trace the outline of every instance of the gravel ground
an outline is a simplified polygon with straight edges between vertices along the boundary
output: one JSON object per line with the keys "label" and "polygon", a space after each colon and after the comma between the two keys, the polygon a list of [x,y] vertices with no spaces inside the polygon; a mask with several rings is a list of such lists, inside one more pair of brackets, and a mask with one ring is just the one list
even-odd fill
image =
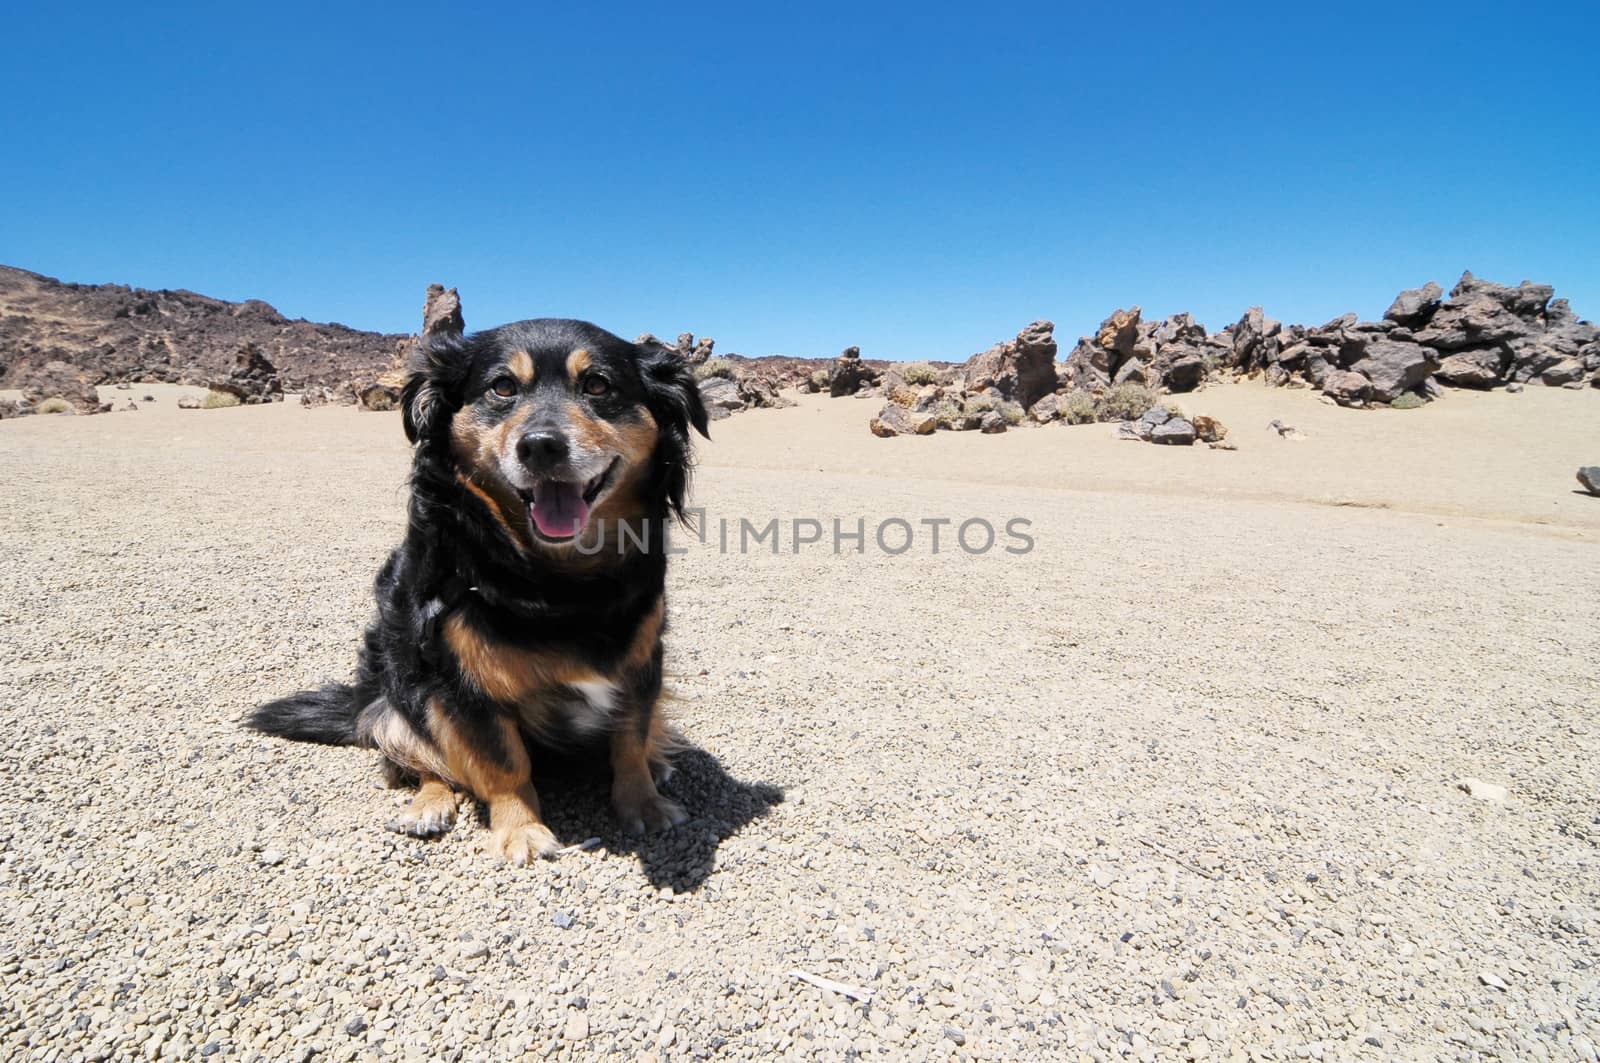
{"label": "gravel ground", "polygon": [[[1032,553],[910,552],[737,554],[690,542],[671,575],[670,666],[689,752],[670,791],[692,811],[688,826],[637,845],[618,835],[593,778],[550,767],[540,789],[558,837],[600,845],[521,871],[493,864],[479,816],[432,844],[382,830],[404,795],[382,787],[370,752],[278,743],[236,724],[254,702],[349,671],[374,569],[399,532],[406,456],[397,416],[281,406],[179,414],[166,390],[137,414],[6,421],[0,434],[0,1050],[13,1059],[336,1059],[673,1058],[1597,1059],[1600,949],[1600,597],[1595,594],[1600,501],[1565,498],[1554,513],[1527,512],[1552,469],[1505,477],[1505,507],[1448,514],[1451,476],[1482,490],[1470,451],[1387,450],[1380,474],[1399,486],[1356,507],[1318,504],[1348,493],[1325,475],[1295,498],[1304,470],[1379,468],[1364,433],[1392,431],[1395,415],[1344,413],[1300,447],[1249,435],[1237,455],[1109,442],[1103,427],[880,442],[865,435],[866,404],[817,401],[719,422],[697,487],[715,530],[719,517],[1030,518]],[[1485,412],[1547,447],[1557,395]],[[793,977],[797,970],[870,991],[866,1004]],[[1287,393],[1273,400],[1307,424],[1331,412]],[[1252,497],[1218,497],[1207,482],[1245,476]],[[1508,788],[1501,802],[1458,789],[1465,776]]]}

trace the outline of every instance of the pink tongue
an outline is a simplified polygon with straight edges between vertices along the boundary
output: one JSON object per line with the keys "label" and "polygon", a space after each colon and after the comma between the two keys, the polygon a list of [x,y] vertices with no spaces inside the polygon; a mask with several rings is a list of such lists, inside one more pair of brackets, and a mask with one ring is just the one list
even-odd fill
{"label": "pink tongue", "polygon": [[590,507],[583,499],[579,483],[547,481],[539,486],[536,499],[530,506],[530,514],[538,530],[549,538],[564,538],[575,536],[583,527],[590,513]]}

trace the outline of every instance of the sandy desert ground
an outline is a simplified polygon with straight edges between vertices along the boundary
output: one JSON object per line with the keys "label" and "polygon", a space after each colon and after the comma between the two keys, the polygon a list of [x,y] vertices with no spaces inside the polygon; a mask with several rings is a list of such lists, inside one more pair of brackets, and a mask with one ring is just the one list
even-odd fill
{"label": "sandy desert ground", "polygon": [[[382,788],[370,752],[277,743],[236,724],[254,702],[349,672],[374,569],[402,528],[407,452],[396,415],[286,405],[180,413],[171,388],[137,387],[158,397],[138,412],[0,423],[0,1047],[9,1058],[426,1059],[576,1058],[1059,1059],[1597,1059],[1600,1022],[1600,499],[1575,494],[1577,465],[1600,463],[1600,395],[1558,391],[1452,396],[1418,412],[1356,412],[1244,383],[1180,400],[1232,427],[1237,453],[1114,441],[1106,425],[879,441],[866,433],[870,402],[814,399],[717,423],[696,486],[713,530],[721,520],[913,521],[919,540],[902,556],[811,547],[742,553],[688,540],[672,574],[669,655],[688,752],[672,790],[694,814],[686,828],[634,844],[614,830],[599,781],[551,768],[540,777],[553,828],[565,841],[601,844],[525,870],[493,865],[475,816],[432,844],[381,829],[405,795]],[[935,554],[917,521],[1028,519],[1032,552],[968,554],[945,538]],[[867,1004],[797,979],[797,970],[870,991]],[[1464,793],[1467,776],[1508,789],[1503,802]],[[1275,417],[1304,431],[1294,443],[1266,429]]]}

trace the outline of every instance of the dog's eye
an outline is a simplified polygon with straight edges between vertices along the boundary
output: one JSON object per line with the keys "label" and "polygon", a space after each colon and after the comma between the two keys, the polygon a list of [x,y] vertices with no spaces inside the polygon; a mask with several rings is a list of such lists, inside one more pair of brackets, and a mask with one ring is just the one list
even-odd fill
{"label": "dog's eye", "polygon": [[610,383],[605,377],[595,374],[591,374],[584,379],[583,389],[586,394],[593,396],[605,395],[610,389]]}
{"label": "dog's eye", "polygon": [[508,398],[515,396],[518,391],[517,381],[508,376],[502,376],[495,379],[490,386],[491,392],[499,397]]}

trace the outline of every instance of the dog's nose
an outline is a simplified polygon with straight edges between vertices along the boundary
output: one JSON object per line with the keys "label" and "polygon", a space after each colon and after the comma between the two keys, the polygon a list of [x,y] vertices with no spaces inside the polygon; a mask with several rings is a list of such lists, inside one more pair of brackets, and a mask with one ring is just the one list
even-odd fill
{"label": "dog's nose", "polygon": [[517,445],[517,454],[520,461],[529,466],[546,466],[566,459],[569,452],[569,444],[564,434],[556,431],[541,430],[532,432],[522,436]]}

